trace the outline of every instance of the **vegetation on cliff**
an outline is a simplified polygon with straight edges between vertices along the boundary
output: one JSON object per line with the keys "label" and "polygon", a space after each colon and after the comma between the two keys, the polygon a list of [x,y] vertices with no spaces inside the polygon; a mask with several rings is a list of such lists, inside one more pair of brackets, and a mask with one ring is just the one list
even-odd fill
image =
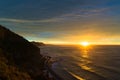
{"label": "vegetation on cliff", "polygon": [[9,62],[7,58],[6,60],[6,57],[3,55],[5,54],[2,50],[1,48],[0,51],[0,80],[32,80],[29,74],[26,72],[19,70],[19,68],[17,68],[14,64]]}

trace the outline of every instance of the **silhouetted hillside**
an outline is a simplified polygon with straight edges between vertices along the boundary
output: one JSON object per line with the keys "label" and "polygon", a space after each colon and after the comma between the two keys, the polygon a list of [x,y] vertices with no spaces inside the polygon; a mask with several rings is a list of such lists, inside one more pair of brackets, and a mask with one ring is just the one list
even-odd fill
{"label": "silhouetted hillside", "polygon": [[[44,77],[43,74],[42,70],[44,69],[44,64],[45,58],[43,58],[43,57],[40,53],[40,49],[22,37],[14,33],[8,29],[7,29],[4,27],[0,25],[0,51],[1,49],[0,55],[0,66],[6,66],[5,70],[6,69],[9,71],[7,72],[11,72],[11,75],[13,74],[13,75],[14,77],[14,73],[19,76],[21,77],[20,73],[21,75],[22,73],[26,74],[22,76],[29,76],[28,77],[28,79],[25,77],[26,79],[21,78],[21,80],[26,80],[30,80],[30,75],[34,80],[36,77],[40,80],[42,80],[42,79],[43,78],[43,80],[45,80],[43,77]],[[1,80],[4,73],[6,74],[5,77],[8,76],[6,72],[4,72],[4,69],[2,73],[0,72],[0,78]],[[13,70],[14,71],[13,73],[12,73],[12,71],[10,67],[8,66],[13,66],[14,69],[15,67],[15,71]],[[0,67],[0,70],[1,72],[3,68]],[[10,80],[14,80],[16,79],[12,79],[12,76],[11,78]],[[4,58],[3,62],[1,59]],[[17,71],[19,74],[16,73]]]}

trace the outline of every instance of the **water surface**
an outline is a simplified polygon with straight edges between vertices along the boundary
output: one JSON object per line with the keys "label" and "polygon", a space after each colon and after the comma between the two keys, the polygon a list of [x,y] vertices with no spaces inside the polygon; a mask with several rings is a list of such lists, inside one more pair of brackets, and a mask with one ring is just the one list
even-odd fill
{"label": "water surface", "polygon": [[58,62],[54,64],[53,63],[53,68],[55,72],[66,80],[120,80],[120,46],[91,46],[87,47],[75,46],[42,46],[41,49],[42,54],[50,56]]}

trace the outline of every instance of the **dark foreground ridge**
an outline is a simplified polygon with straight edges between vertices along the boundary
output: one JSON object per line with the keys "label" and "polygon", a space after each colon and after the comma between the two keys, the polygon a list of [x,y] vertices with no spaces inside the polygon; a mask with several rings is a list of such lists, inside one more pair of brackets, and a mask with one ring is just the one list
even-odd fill
{"label": "dark foreground ridge", "polygon": [[40,53],[40,49],[36,46],[29,42],[27,40],[11,31],[0,25],[0,80],[54,80],[44,75],[44,68],[45,70],[44,61],[47,59],[43,57]]}

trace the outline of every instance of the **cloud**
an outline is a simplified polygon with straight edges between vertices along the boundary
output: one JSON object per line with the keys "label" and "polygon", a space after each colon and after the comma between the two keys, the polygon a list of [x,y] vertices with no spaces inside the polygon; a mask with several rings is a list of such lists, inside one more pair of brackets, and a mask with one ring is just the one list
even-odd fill
{"label": "cloud", "polygon": [[106,2],[106,0],[103,1],[95,0],[90,1],[92,0],[22,0],[12,1],[12,2],[8,0],[3,0],[5,1],[0,1],[0,17],[8,18],[13,19],[11,18],[15,19],[32,20],[44,20],[49,19],[60,16],[66,14],[67,14],[73,11],[74,9],[79,8],[79,9],[86,8],[85,6],[89,7],[93,6],[94,7],[98,7],[95,5],[99,5],[99,6],[103,4],[102,2]]}
{"label": "cloud", "polygon": [[77,18],[81,18],[84,17],[82,18],[86,17],[99,15],[103,14],[103,13],[108,11],[110,9],[108,8],[100,8],[96,9],[98,8],[86,9],[82,8],[84,9],[79,8],[77,9],[76,9],[72,11],[69,13],[62,14],[56,17],[48,18],[44,19],[40,19],[39,21],[39,19],[35,20],[25,19],[11,18],[0,18],[0,21],[4,22],[8,22],[21,23],[45,23],[58,22],[62,22],[70,20],[73,20]]}
{"label": "cloud", "polygon": [[[89,35],[94,37],[94,33],[95,34],[99,36],[99,32],[100,33],[104,35],[116,35],[120,34],[119,31],[119,22],[120,22],[118,16],[119,14],[119,10],[118,8],[114,9],[111,7],[114,7],[109,5],[113,3],[109,0],[17,0],[12,2],[8,0],[6,0],[2,1],[4,2],[0,1],[0,23],[6,26],[16,32],[29,39],[42,39],[46,40],[50,39],[59,40],[65,41],[63,40],[73,40],[70,38],[76,38],[74,39],[78,40],[85,37]],[[115,18],[111,17],[111,15],[117,17],[117,18]],[[119,20],[114,21],[113,19],[118,19]],[[100,37],[102,37],[101,34]],[[113,1],[115,0],[111,0]]]}
{"label": "cloud", "polygon": [[0,21],[10,22],[21,23],[41,23],[52,22],[56,22],[60,20],[59,18],[54,18],[42,20],[27,20],[17,19],[5,18],[0,18]]}
{"label": "cloud", "polygon": [[79,8],[74,10],[70,13],[62,15],[64,16],[62,17],[71,17],[69,18],[73,17],[75,18],[78,17],[76,18],[88,17],[92,16],[93,17],[98,15],[102,15],[106,12],[109,11],[109,8],[98,8],[84,9]]}

